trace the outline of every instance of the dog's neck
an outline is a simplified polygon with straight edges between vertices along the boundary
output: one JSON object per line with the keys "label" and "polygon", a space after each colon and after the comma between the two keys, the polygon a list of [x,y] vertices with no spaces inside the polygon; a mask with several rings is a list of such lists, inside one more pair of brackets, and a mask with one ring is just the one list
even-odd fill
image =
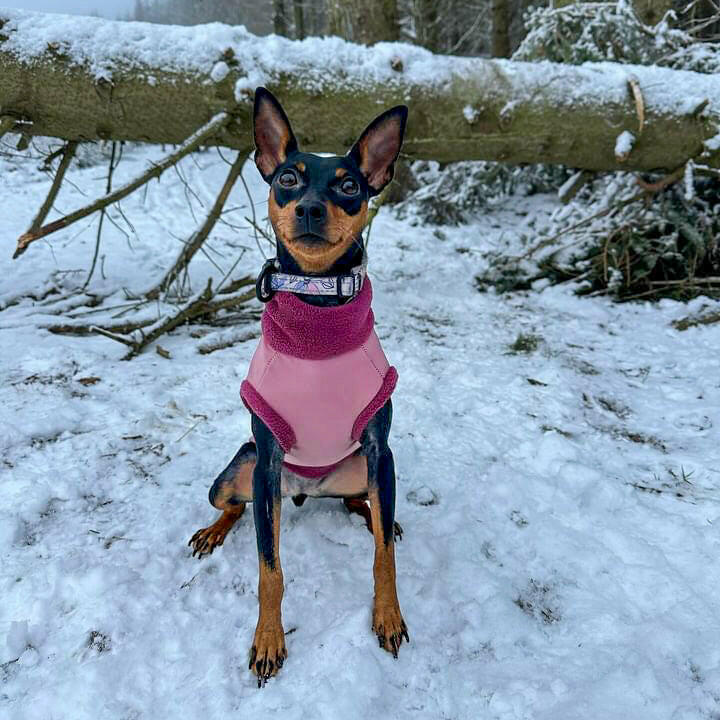
{"label": "dog's neck", "polygon": [[[362,264],[364,252],[364,241],[360,235],[347,251],[329,268],[323,272],[311,273],[303,270],[281,242],[276,243],[276,255],[280,272],[284,273],[307,276],[333,276],[347,274],[354,268]],[[339,298],[334,296],[302,294],[295,295],[302,301],[315,306],[337,306],[347,302],[352,298]]]}

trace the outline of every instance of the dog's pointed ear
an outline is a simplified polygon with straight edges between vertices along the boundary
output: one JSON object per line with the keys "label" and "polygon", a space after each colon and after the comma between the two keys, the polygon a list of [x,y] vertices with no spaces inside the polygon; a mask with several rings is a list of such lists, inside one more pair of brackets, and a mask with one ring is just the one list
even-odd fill
{"label": "dog's pointed ear", "polygon": [[392,180],[394,172],[394,165],[401,148],[407,120],[408,110],[407,106],[401,105],[387,110],[370,123],[348,153],[354,160],[367,181],[371,196],[379,194],[386,185]]}
{"label": "dog's pointed ear", "polygon": [[255,148],[255,161],[258,169],[266,182],[271,183],[274,173],[278,166],[284,162],[290,154],[298,149],[297,143],[286,114],[278,101],[272,93],[263,87],[258,87],[255,92],[253,121]]}

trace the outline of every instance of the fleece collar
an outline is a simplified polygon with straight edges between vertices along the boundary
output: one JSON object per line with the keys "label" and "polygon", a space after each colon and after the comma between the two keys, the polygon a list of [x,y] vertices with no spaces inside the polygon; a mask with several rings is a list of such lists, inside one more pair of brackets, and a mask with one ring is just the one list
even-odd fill
{"label": "fleece collar", "polygon": [[372,291],[370,280],[366,277],[360,291],[354,299],[342,305],[329,307],[314,306],[303,301],[291,292],[277,293],[266,303],[261,322],[264,339],[275,350],[284,354],[305,359],[322,359],[339,355],[355,349],[366,341],[374,327],[374,316],[371,309]]}
{"label": "fleece collar", "polygon": [[366,262],[364,258],[362,264],[353,268],[346,274],[334,276],[306,276],[277,272],[276,257],[265,262],[256,282],[256,295],[261,302],[268,302],[276,292],[285,292],[299,294],[334,296],[342,298],[353,298],[359,294],[362,289],[366,273]]}

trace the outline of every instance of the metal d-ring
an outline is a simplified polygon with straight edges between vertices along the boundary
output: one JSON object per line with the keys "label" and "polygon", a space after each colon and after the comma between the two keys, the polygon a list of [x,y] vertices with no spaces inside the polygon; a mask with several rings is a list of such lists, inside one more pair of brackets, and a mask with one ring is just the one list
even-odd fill
{"label": "metal d-ring", "polygon": [[276,292],[270,288],[269,277],[273,272],[277,272],[277,269],[275,265],[275,258],[271,258],[265,262],[261,271],[257,278],[255,286],[257,299],[262,303],[266,303],[270,301]]}

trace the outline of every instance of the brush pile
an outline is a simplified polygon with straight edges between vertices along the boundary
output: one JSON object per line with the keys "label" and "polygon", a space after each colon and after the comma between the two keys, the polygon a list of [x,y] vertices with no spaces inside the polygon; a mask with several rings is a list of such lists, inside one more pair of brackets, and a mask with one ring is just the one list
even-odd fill
{"label": "brush pile", "polygon": [[[433,163],[416,163],[412,169],[421,187],[395,208],[400,218],[412,214],[420,223],[457,225],[502,206],[510,195],[557,191],[562,203],[545,227],[535,227],[535,236],[518,238],[521,251],[509,258],[507,250],[486,252],[487,269],[477,276],[478,289],[494,288],[499,292],[526,289],[541,278],[556,283],[576,280],[578,294],[605,294],[618,300],[672,298],[686,300],[701,294],[720,297],[720,172],[704,165],[700,156],[666,174],[639,174],[624,172],[591,174],[558,167],[534,166],[515,168],[484,162],[463,162],[441,168]],[[629,5],[622,3],[581,3],[558,9],[542,8],[532,9],[526,21],[530,32],[514,56],[517,60],[577,63],[606,60],[625,63],[654,64],[709,73],[720,71],[720,44],[698,40],[696,29],[706,27],[710,20],[680,23],[671,12],[655,27],[642,25]]]}

